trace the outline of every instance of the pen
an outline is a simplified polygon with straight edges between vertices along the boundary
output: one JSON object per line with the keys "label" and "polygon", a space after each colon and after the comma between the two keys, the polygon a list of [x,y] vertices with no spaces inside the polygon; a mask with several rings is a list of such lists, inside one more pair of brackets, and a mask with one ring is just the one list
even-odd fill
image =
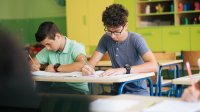
{"label": "pen", "polygon": [[192,87],[195,87],[193,82],[192,79],[192,74],[189,62],[186,62],[186,66],[188,74],[190,79],[190,84],[191,82]]}

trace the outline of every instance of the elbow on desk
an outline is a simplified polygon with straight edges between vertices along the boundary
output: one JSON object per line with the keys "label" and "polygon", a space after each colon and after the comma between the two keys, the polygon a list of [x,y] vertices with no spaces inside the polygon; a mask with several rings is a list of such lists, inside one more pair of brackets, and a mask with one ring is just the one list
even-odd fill
{"label": "elbow on desk", "polygon": [[158,63],[153,63],[151,66],[151,72],[158,72],[159,68],[157,64]]}

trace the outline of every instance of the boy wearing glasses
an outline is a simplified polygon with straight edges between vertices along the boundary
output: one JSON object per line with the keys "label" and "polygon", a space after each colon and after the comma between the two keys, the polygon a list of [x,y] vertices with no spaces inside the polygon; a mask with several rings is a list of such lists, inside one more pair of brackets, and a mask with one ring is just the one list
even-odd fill
{"label": "boy wearing glasses", "polygon": [[[107,50],[110,57],[112,64],[112,69],[108,69],[101,75],[105,76],[123,74],[137,73],[152,72],[157,72],[158,68],[156,61],[152,53],[148,47],[145,41],[141,35],[131,32],[127,31],[128,24],[127,20],[128,16],[128,10],[123,7],[122,5],[118,4],[114,4],[106,8],[102,15],[102,20],[104,24],[105,28],[105,33],[100,40],[96,49],[96,50],[91,58],[88,63],[92,65],[94,67],[101,59],[106,52]],[[128,84],[125,88],[124,94],[125,93],[129,93],[143,95],[149,95],[147,88],[146,80],[140,80],[133,83]],[[84,75],[89,75],[93,73],[95,69],[87,65],[85,65],[82,69],[83,76]],[[119,84],[116,83],[112,89],[111,94],[117,94]]]}
{"label": "boy wearing glasses", "polygon": [[[85,50],[84,46],[62,35],[61,34],[57,26],[52,22],[46,21],[48,22],[43,22],[39,27],[35,35],[36,39],[36,41],[42,44],[45,48],[40,51],[36,56],[37,57],[33,58],[32,67],[33,71],[37,71],[39,70],[41,65],[39,64],[48,64],[48,65],[45,70],[45,71],[50,72],[69,72],[80,71],[84,64],[82,63],[82,59],[85,59]],[[39,92],[55,93],[76,94],[87,94],[89,90],[88,91],[88,87],[87,83],[49,83],[49,84],[45,82],[44,83],[40,82],[41,83],[36,83],[38,84],[38,88],[37,88]]]}

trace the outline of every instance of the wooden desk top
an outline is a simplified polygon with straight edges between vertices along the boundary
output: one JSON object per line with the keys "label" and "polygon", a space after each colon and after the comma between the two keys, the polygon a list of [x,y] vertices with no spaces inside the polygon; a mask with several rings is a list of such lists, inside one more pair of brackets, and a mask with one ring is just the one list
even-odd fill
{"label": "wooden desk top", "polygon": [[156,74],[152,72],[151,73],[147,73],[135,74],[123,75],[117,76],[101,77],[84,76],[76,77],[55,77],[51,76],[47,77],[43,76],[33,76],[34,80],[37,81],[55,82],[87,82],[102,83],[109,83],[120,82],[124,82],[132,80],[135,80],[148,77],[153,76]]}
{"label": "wooden desk top", "polygon": [[157,60],[157,61],[159,65],[159,66],[163,66],[167,65],[174,64],[182,63],[184,61],[182,60]]}
{"label": "wooden desk top", "polygon": [[139,103],[132,107],[126,110],[123,111],[125,112],[142,112],[142,110],[151,106],[164,100],[174,99],[177,100],[179,99],[177,98],[161,97],[149,96],[145,96],[133,95],[123,94],[121,95],[110,97],[107,99],[118,100],[135,100],[140,101]]}
{"label": "wooden desk top", "polygon": [[[186,76],[182,77],[175,79],[172,80],[172,83],[175,84],[187,85],[191,85],[190,78],[189,76]],[[199,81],[200,79],[200,74],[195,74],[193,75],[192,76],[192,80],[194,83]]]}

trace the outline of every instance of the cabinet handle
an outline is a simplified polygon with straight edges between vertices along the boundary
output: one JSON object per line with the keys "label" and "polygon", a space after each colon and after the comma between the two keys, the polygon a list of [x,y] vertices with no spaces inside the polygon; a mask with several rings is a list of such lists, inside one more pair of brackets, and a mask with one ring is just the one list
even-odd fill
{"label": "cabinet handle", "polygon": [[83,25],[86,25],[86,16],[84,14],[83,19]]}
{"label": "cabinet handle", "polygon": [[180,35],[181,32],[179,31],[175,31],[173,32],[169,32],[170,35]]}
{"label": "cabinet handle", "polygon": [[147,33],[142,33],[143,36],[152,36],[154,34],[151,32],[145,32]]}

